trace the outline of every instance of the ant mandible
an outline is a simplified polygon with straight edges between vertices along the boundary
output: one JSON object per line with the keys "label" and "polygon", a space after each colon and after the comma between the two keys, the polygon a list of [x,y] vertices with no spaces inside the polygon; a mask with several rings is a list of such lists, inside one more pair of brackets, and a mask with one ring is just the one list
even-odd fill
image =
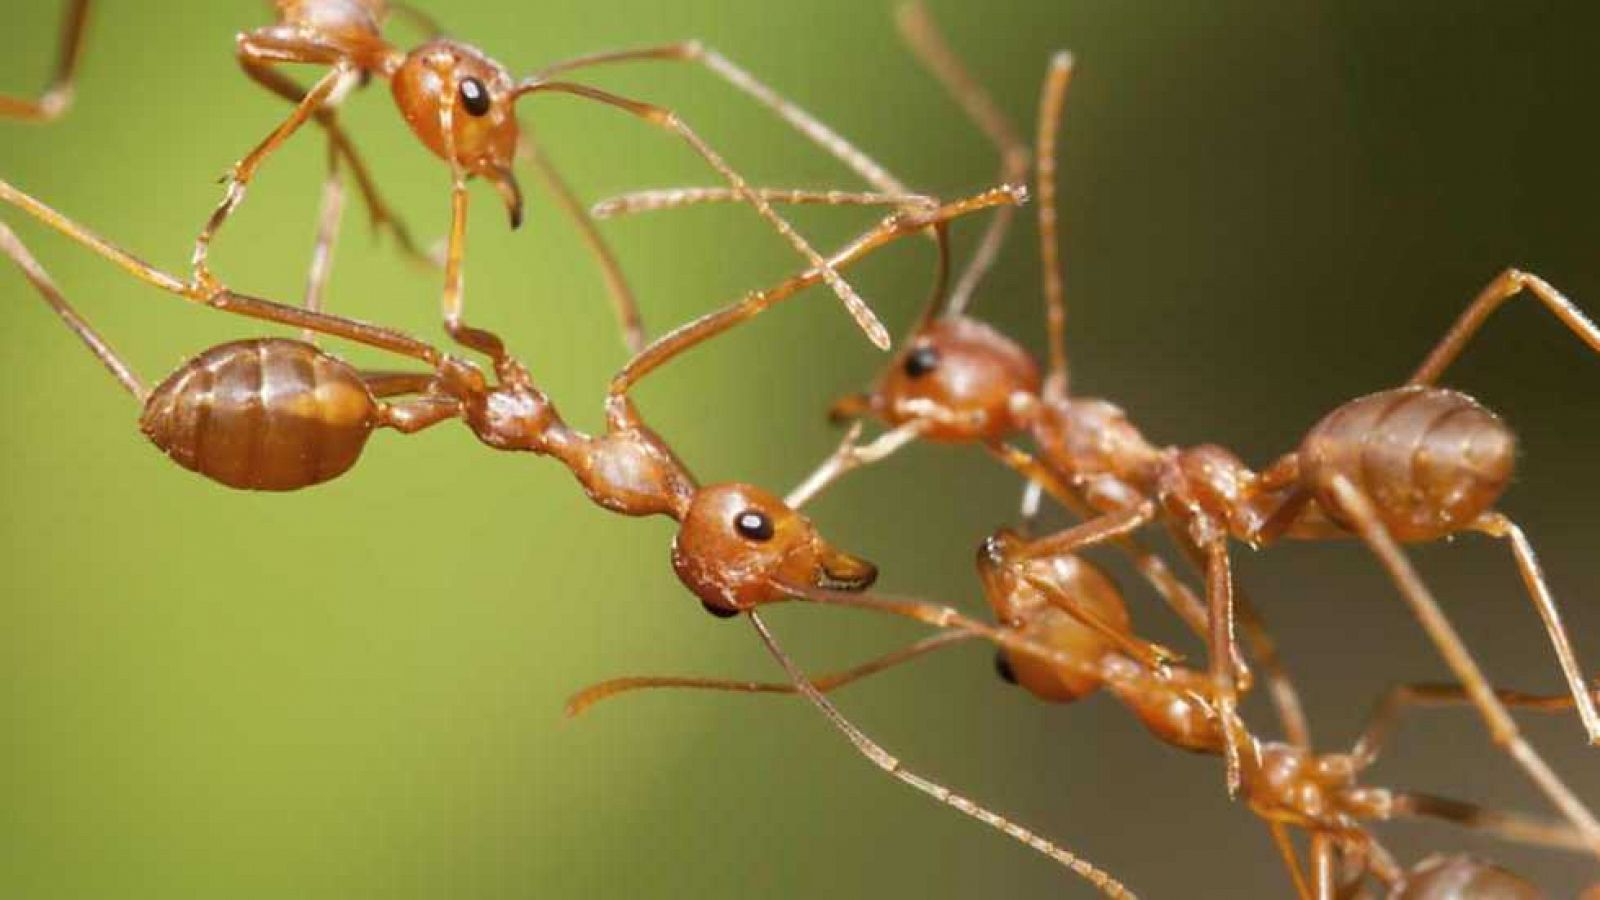
{"label": "ant mandible", "polygon": [[[1023,347],[963,311],[967,296],[953,292],[943,310],[930,309],[871,391],[836,403],[835,418],[875,417],[893,428],[902,446],[913,438],[981,446],[1069,508],[1090,514],[1087,523],[1032,543],[1027,552],[1040,558],[1124,539],[1154,522],[1165,522],[1206,580],[1206,609],[1185,614],[1192,627],[1204,627],[1220,706],[1231,711],[1237,703],[1236,615],[1245,612],[1233,575],[1229,544],[1236,540],[1261,548],[1280,539],[1327,540],[1355,535],[1374,553],[1487,724],[1495,745],[1512,757],[1600,855],[1600,822],[1528,743],[1441,607],[1403,553],[1401,545],[1475,532],[1506,541],[1546,630],[1591,743],[1600,743],[1600,716],[1530,541],[1515,522],[1494,507],[1514,471],[1516,437],[1500,418],[1467,395],[1436,384],[1495,310],[1518,294],[1529,293],[1590,348],[1600,353],[1600,332],[1572,302],[1539,276],[1507,269],[1480,292],[1404,386],[1353,400],[1321,419],[1295,449],[1258,473],[1220,446],[1161,447],[1151,444],[1118,407],[1106,400],[1070,395],[1064,334],[1065,294],[1059,254],[1055,175],[1058,127],[1073,63],[1064,52],[1052,60],[1040,104],[1036,162],[1038,213],[1049,348],[1047,378]],[[1229,791],[1239,788],[1239,749],[1227,734]],[[904,18],[913,31],[932,32],[920,5],[910,5]],[[1029,434],[1040,450],[1037,458],[1007,440]]]}

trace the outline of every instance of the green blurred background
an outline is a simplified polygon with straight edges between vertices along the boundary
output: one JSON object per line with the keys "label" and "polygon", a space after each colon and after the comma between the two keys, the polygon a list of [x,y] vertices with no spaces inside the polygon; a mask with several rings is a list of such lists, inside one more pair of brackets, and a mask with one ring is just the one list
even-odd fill
{"label": "green blurred background", "polygon": [[[1088,889],[1024,850],[882,778],[799,703],[708,695],[640,695],[565,723],[560,704],[579,685],[620,673],[777,674],[743,626],[710,620],[676,583],[666,562],[671,523],[602,515],[552,463],[488,452],[454,426],[409,439],[381,434],[353,474],[298,496],[231,493],[171,466],[137,434],[134,407],[8,268],[1,275],[0,430],[0,635],[0,894],[35,898],[334,898],[1090,896]],[[1220,441],[1264,462],[1339,401],[1402,379],[1476,290],[1505,264],[1525,265],[1600,311],[1593,4],[933,2],[934,11],[1001,103],[1029,132],[1044,60],[1059,46],[1078,52],[1062,165],[1076,387],[1117,398],[1158,442]],[[1062,840],[1150,897],[1283,897],[1290,890],[1263,828],[1224,796],[1218,763],[1160,747],[1107,699],[1049,709],[994,679],[987,651],[968,648],[851,690],[844,706],[908,762]],[[286,112],[236,70],[231,34],[264,21],[261,3],[101,3],[75,109],[54,127],[0,126],[0,174],[160,264],[177,269],[221,191],[215,179]],[[759,72],[920,186],[950,194],[982,186],[995,167],[991,150],[899,47],[887,5],[849,1],[539,4],[479,0],[422,4],[517,72],[584,51],[699,36]],[[825,292],[816,292],[656,376],[640,394],[646,413],[704,479],[791,485],[833,444],[821,410],[882,363]],[[1524,465],[1505,506],[1531,530],[1589,668],[1600,660],[1595,469],[1600,363],[1530,302],[1499,315],[1450,379],[1506,414],[1524,438]],[[1444,673],[1374,563],[1354,545],[1240,551],[1241,577],[1261,599],[1308,694],[1322,746],[1345,747],[1383,686]],[[470,318],[505,333],[572,421],[594,427],[604,380],[624,360],[595,271],[542,193],[523,232],[509,234],[492,193],[479,188],[469,258]],[[883,565],[883,587],[981,608],[970,559],[978,539],[1013,517],[1017,485],[973,453],[922,448],[842,486],[814,509],[827,533]],[[796,260],[748,211],[719,208],[608,225],[657,331],[786,273]],[[29,222],[18,227],[82,308],[152,380],[208,345],[263,330],[150,291]],[[1490,672],[1507,687],[1560,690],[1546,641],[1503,548],[1475,537],[1415,553]],[[677,108],[755,180],[785,185],[850,186],[846,173],[705,73],[656,64],[596,73],[593,82]],[[242,291],[297,299],[310,249],[323,142],[307,132],[271,162],[213,256],[219,273]],[[588,200],[637,187],[713,181],[673,140],[603,108],[550,98],[521,111]],[[1373,780],[1531,810],[1543,805],[1467,712],[1413,718]],[[413,142],[380,87],[350,99],[346,118],[390,197],[423,238],[441,235],[448,216],[445,169]],[[372,239],[352,202],[331,295],[336,309],[436,336],[437,286]],[[801,660],[817,668],[853,661],[915,633],[853,613],[787,608],[773,619]],[[1592,861],[1496,845],[1439,825],[1396,824],[1382,833],[1401,854],[1471,848],[1513,864],[1563,898],[1597,876]],[[41,83],[52,58],[60,4],[28,0],[6,10],[0,85],[20,92]],[[1041,348],[1035,250],[1025,225],[977,309]],[[928,277],[928,248],[908,242],[862,267],[854,280],[896,326],[913,316]],[[1567,719],[1528,725],[1581,794],[1600,804],[1600,759]],[[873,217],[828,209],[797,216],[819,243],[842,240]],[[1141,628],[1200,654],[1142,589],[1130,592]]]}

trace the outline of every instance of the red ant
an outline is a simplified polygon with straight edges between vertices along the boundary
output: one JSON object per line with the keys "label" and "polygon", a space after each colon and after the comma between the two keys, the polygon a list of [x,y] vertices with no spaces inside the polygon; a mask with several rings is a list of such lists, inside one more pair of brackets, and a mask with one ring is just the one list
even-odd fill
{"label": "red ant", "polygon": [[[1514,759],[1600,855],[1600,824],[1523,736],[1436,600],[1406,558],[1400,545],[1477,532],[1506,541],[1548,634],[1591,743],[1600,743],[1600,717],[1531,544],[1517,524],[1494,508],[1514,469],[1515,436],[1498,416],[1464,394],[1435,385],[1496,308],[1520,293],[1529,292],[1590,348],[1600,352],[1600,330],[1568,299],[1538,276],[1507,269],[1483,289],[1405,385],[1351,401],[1322,419],[1292,451],[1257,473],[1221,446],[1161,447],[1149,443],[1119,408],[1105,400],[1070,395],[1064,334],[1065,295],[1059,255],[1055,176],[1056,137],[1073,63],[1064,52],[1053,58],[1042,94],[1036,148],[1039,225],[1049,348],[1048,378],[1022,347],[964,312],[971,290],[992,256],[980,253],[942,309],[932,306],[870,392],[841,400],[831,411],[837,420],[873,416],[893,429],[884,442],[900,447],[914,439],[981,446],[1088,522],[1029,544],[1027,554],[1042,559],[1110,541],[1121,542],[1152,523],[1164,522],[1206,580],[1206,608],[1195,609],[1171,586],[1162,591],[1193,629],[1205,632],[1220,705],[1227,716],[1235,708],[1242,662],[1235,638],[1236,615],[1251,633],[1258,630],[1233,578],[1229,544],[1235,539],[1259,548],[1282,539],[1327,540],[1355,535],[1372,550],[1486,722],[1495,744]],[[1007,167],[1025,155],[1001,117],[940,41],[920,5],[904,6],[903,24],[924,57],[997,143]],[[1226,733],[1230,792],[1240,784],[1240,749]],[[856,170],[879,190],[901,187],[875,164]],[[1037,458],[1008,441],[1029,434],[1040,450]],[[1286,724],[1304,725],[1276,693]],[[833,134],[819,145],[831,151],[845,140]],[[851,147],[846,163],[865,155]],[[626,197],[611,207],[627,212]]]}
{"label": "red ant", "polygon": [[[634,385],[666,362],[827,278],[816,267],[667,333],[631,361],[611,382],[606,402],[606,432],[592,437],[570,427],[496,335],[478,330],[469,337],[492,359],[492,374],[395,330],[217,289],[209,292],[143,262],[1,180],[1,198],[155,287],[210,308],[356,342],[424,364],[428,372],[364,373],[306,342],[275,338],[238,341],[214,347],[185,364],[151,390],[75,310],[11,229],[0,223],[0,245],[69,327],[144,407],[140,428],[177,463],[233,488],[289,491],[330,480],[353,467],[372,432],[383,427],[408,434],[457,418],[488,446],[552,457],[571,471],[592,501],[608,510],[628,516],[666,515],[680,524],[671,552],[675,572],[708,611],[721,618],[747,614],[772,655],[810,689],[755,610],[760,606],[793,598],[889,613],[982,636],[1020,652],[1066,661],[1062,654],[943,608],[858,597],[877,577],[872,564],[834,548],[793,505],[749,484],[700,486],[662,438],[641,420],[628,395]],[[1132,897],[1116,880],[1062,848],[907,769],[855,728],[822,696],[816,703],[870,759],[900,780],[1036,849],[1090,879],[1112,897]],[[918,234],[980,209],[1023,202],[1024,190],[999,188],[935,208],[896,213],[831,257],[829,266],[842,269],[898,238]]]}
{"label": "red ant", "polygon": [[50,84],[36,99],[0,94],[0,117],[39,122],[53,121],[65,113],[70,106],[74,95],[74,80],[82,55],[81,51],[90,11],[90,0],[70,0],[64,16],[56,64]]}
{"label": "red ant", "polygon": [[[1075,554],[1030,557],[1024,539],[1003,531],[985,542],[977,561],[986,596],[1001,629],[1028,642],[1023,650],[1001,645],[995,664],[1001,678],[1048,702],[1072,703],[1106,689],[1160,741],[1190,752],[1223,756],[1229,737],[1241,748],[1242,792],[1253,812],[1267,823],[1302,900],[1335,900],[1331,874],[1340,855],[1358,859],[1381,883],[1393,887],[1407,880],[1399,864],[1362,822],[1417,816],[1442,819],[1510,839],[1566,849],[1585,847],[1578,832],[1446,798],[1362,785],[1357,778],[1373,765],[1402,712],[1409,706],[1463,704],[1469,699],[1460,687],[1411,684],[1393,689],[1380,701],[1360,739],[1348,753],[1319,754],[1292,742],[1258,740],[1238,716],[1221,705],[1217,681],[1211,673],[1178,666],[1159,671],[1126,654],[1106,630],[1132,634],[1131,621],[1119,587],[1102,570]],[[703,678],[627,677],[591,686],[568,701],[568,716],[578,715],[600,701],[631,690],[671,687],[758,693],[828,692],[978,635],[965,630],[934,636],[840,673],[821,676],[804,685],[740,682]],[[1496,697],[1508,705],[1548,712],[1571,709],[1570,696],[1542,697],[1501,690]],[[857,452],[848,439],[807,487],[814,493],[848,467],[837,462]],[[1311,837],[1309,874],[1296,853],[1289,829],[1305,830]],[[1444,884],[1444,876],[1428,877],[1416,884]],[[1033,651],[1035,645],[1058,651],[1049,657]],[[1091,613],[1096,626],[1086,625],[1081,610]],[[803,491],[788,498],[797,507]]]}
{"label": "red ant", "polygon": [[[511,167],[519,153],[527,151],[603,266],[630,351],[643,350],[644,335],[636,305],[612,256],[549,161],[524,141],[513,107],[520,98],[538,94],[565,94],[608,105],[679,137],[821,274],[875,344],[887,350],[890,337],[866,304],[823,257],[694,130],[673,111],[555,77],[583,67],[630,60],[693,60],[736,83],[742,72],[714,52],[693,43],[598,54],[556,63],[521,81],[474,46],[442,36],[430,19],[407,6],[380,0],[275,0],[276,23],[237,36],[237,55],[248,77],[296,105],[291,115],[229,171],[226,195],[195,242],[191,282],[198,290],[220,288],[208,267],[209,248],[219,229],[237,209],[262,162],[309,120],[315,119],[329,134],[331,167],[308,296],[319,299],[338,214],[337,163],[342,158],[351,165],[376,223],[392,225],[408,248],[409,240],[377,195],[367,171],[335,117],[345,93],[375,77],[389,82],[396,107],[420,142],[449,164],[452,177],[452,221],[445,261],[444,320],[452,337],[474,350],[491,353],[493,347],[474,343],[480,332],[462,323],[462,279],[469,178],[484,177],[501,194],[514,229],[523,219],[523,194]],[[409,52],[387,41],[381,33],[391,12],[408,16],[432,37]],[[302,88],[275,67],[298,62],[331,68],[309,88]]]}

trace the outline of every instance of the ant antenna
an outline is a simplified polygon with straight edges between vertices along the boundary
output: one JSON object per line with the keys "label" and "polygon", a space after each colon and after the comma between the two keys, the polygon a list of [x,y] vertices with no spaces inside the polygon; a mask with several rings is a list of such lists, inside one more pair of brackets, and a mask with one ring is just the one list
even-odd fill
{"label": "ant antenna", "polygon": [[813,684],[781,647],[776,638],[758,614],[752,610],[747,615],[761,640],[769,652],[782,666],[795,686],[852,744],[862,755],[892,777],[1034,849],[1093,884],[1105,897],[1135,900],[1135,895],[1110,875],[1077,855],[1028,829],[979,805],[967,798],[906,768],[900,760],[886,751],[852,723]]}

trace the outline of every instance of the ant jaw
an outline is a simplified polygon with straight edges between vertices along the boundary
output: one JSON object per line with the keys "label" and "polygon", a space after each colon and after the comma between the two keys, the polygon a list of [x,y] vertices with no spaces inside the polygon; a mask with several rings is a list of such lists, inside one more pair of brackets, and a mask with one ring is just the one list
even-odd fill
{"label": "ant jaw", "polygon": [[855,593],[867,590],[875,583],[878,575],[877,567],[866,560],[829,548],[819,563],[813,585],[821,589]]}
{"label": "ant jaw", "polygon": [[523,193],[517,180],[509,167],[499,167],[487,176],[502,198],[507,208],[511,230],[518,230],[524,221],[524,202]]}
{"label": "ant jaw", "polygon": [[841,397],[830,406],[827,414],[829,422],[835,425],[842,425],[862,419],[874,413],[880,405],[876,396],[863,393],[855,393]]}

